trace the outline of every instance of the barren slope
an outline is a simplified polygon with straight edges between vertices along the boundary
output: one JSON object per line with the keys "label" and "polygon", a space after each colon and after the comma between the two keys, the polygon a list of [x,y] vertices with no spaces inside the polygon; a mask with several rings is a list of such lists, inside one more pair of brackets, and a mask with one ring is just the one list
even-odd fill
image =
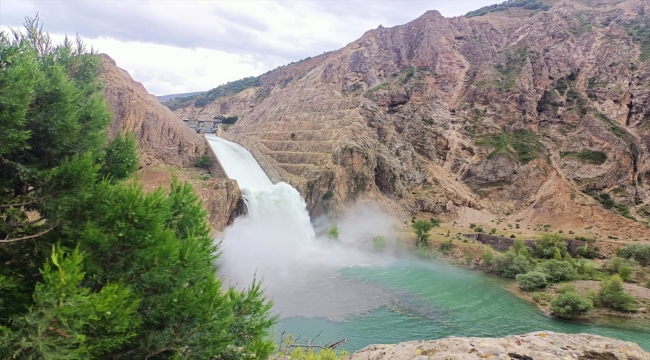
{"label": "barren slope", "polygon": [[425,212],[467,223],[478,216],[515,219],[534,227],[552,223],[554,229],[590,229],[591,234],[644,237],[650,233],[644,223],[649,214],[647,189],[650,178],[650,50],[644,38],[650,27],[650,3],[640,0],[616,1],[561,1],[546,11],[518,9],[470,18],[445,18],[434,10],[405,25],[371,30],[342,49],[279,68],[264,75],[242,92],[206,93],[172,105],[180,116],[203,118],[237,115],[240,119],[230,131],[249,135],[305,197],[312,214],[343,208],[345,204],[366,199],[397,205],[407,214]]}

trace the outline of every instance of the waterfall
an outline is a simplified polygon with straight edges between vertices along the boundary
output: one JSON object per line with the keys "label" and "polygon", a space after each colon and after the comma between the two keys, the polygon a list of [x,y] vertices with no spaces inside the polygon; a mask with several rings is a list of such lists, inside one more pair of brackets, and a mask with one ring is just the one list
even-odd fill
{"label": "waterfall", "polygon": [[314,242],[315,235],[304,200],[296,189],[283,182],[273,184],[250,153],[240,145],[214,136],[207,136],[210,145],[216,154],[228,177],[237,181],[247,206],[248,214],[237,219],[233,225],[225,229],[222,240],[223,258],[223,270],[227,272],[230,278],[246,283],[259,271],[262,275],[270,273],[286,273],[290,270],[288,265],[307,251]]}
{"label": "waterfall", "polygon": [[[338,219],[341,236],[340,241],[333,241],[325,237],[316,237],[305,202],[296,189],[283,182],[273,185],[250,153],[240,145],[212,136],[207,136],[208,142],[217,155],[227,175],[238,182],[249,213],[238,218],[224,230],[221,240],[220,273],[229,285],[247,287],[254,278],[263,280],[265,294],[274,300],[273,311],[284,316],[313,316],[331,318],[340,318],[346,314],[358,314],[388,303],[393,299],[389,293],[369,284],[350,282],[342,278],[338,270],[350,266],[367,266],[371,264],[383,264],[393,260],[368,250],[372,248],[371,240],[374,235],[389,235],[392,219],[383,214],[358,208],[345,218]],[[330,222],[324,217],[320,229],[323,233]]]}

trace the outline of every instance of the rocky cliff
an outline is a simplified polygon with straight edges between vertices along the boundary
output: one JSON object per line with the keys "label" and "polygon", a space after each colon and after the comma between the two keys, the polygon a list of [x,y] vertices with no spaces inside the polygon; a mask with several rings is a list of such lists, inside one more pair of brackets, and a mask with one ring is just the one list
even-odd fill
{"label": "rocky cliff", "polygon": [[175,175],[180,181],[190,182],[201,199],[208,214],[208,221],[214,229],[219,231],[232,222],[241,209],[241,193],[235,180],[222,179],[201,180],[200,170],[194,169],[196,157],[205,153],[205,141],[202,136],[189,129],[178,116],[164,106],[139,83],[134,81],[126,71],[116,66],[115,62],[106,55],[101,55],[101,72],[100,79],[104,85],[105,98],[114,117],[109,128],[109,136],[112,137],[119,133],[128,132],[136,135],[142,165],[136,177],[146,190],[152,190],[161,186],[168,187]]}
{"label": "rocky cliff", "polygon": [[149,94],[141,83],[135,82],[126,71],[116,66],[116,62],[107,55],[101,54],[101,72],[100,79],[103,83],[105,98],[114,117],[109,129],[109,136],[113,138],[117,133],[128,132],[136,135],[140,152],[141,163],[146,166],[158,162],[179,167],[187,167],[194,166],[196,157],[202,155],[205,151],[205,143],[201,136],[188,128],[177,115],[161,104],[154,96]]}
{"label": "rocky cliff", "polygon": [[518,359],[522,360],[539,359],[571,359],[588,360],[592,359],[625,360],[643,360],[650,359],[650,354],[642,350],[638,345],[631,343],[595,335],[583,334],[564,334],[549,332],[535,332],[522,335],[511,335],[504,338],[471,338],[449,337],[444,339],[429,341],[415,341],[390,345],[372,345],[353,354],[349,360],[374,360],[475,359]]}
{"label": "rocky cliff", "polygon": [[462,222],[485,216],[521,222],[530,226],[553,225],[553,229],[590,229],[591,234],[609,234],[630,238],[650,235],[648,230],[650,170],[650,3],[642,0],[556,1],[545,0],[546,7],[533,9],[518,7],[481,16],[446,18],[432,10],[406,25],[371,30],[344,48],[276,69],[257,78],[227,86],[171,104],[175,112],[184,117],[207,118],[236,115],[240,119],[229,131],[251,136],[281,174],[302,192],[312,214],[341,209],[350,203],[369,199],[394,206],[411,215],[423,212]]}

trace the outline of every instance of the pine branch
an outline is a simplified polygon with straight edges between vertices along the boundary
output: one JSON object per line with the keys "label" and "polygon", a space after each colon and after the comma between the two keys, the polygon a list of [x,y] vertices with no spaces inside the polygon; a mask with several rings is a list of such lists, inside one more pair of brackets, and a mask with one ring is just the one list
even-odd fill
{"label": "pine branch", "polygon": [[39,233],[32,235],[20,238],[12,239],[8,239],[9,235],[3,240],[0,240],[0,243],[11,243],[30,239],[38,237],[43,235],[51,231],[59,225],[60,224],[55,224],[55,225]]}

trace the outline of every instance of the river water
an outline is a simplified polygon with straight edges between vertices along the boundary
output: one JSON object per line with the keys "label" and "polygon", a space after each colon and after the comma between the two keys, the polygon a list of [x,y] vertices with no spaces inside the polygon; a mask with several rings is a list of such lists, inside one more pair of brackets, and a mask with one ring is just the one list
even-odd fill
{"label": "river water", "polygon": [[228,283],[244,287],[254,278],[262,279],[266,293],[274,302],[274,311],[281,316],[275,332],[277,337],[283,330],[305,339],[319,335],[316,342],[327,343],[346,338],[350,340],[339,348],[354,351],[371,344],[459,336],[497,337],[542,330],[570,333],[591,333],[635,342],[646,350],[650,350],[650,326],[647,322],[610,318],[588,323],[561,320],[545,315],[533,305],[517,297],[504,288],[510,280],[468,270],[408,257],[397,257],[374,252],[369,244],[373,235],[391,236],[391,218],[377,213],[354,212],[357,216],[339,223],[341,237],[337,242],[318,235],[322,230],[314,230],[303,200],[295,189],[284,183],[272,184],[250,154],[239,145],[214,137],[208,137],[209,143],[219,158],[228,176],[238,181],[248,208],[248,215],[239,218],[225,230],[222,239],[221,273]]}

